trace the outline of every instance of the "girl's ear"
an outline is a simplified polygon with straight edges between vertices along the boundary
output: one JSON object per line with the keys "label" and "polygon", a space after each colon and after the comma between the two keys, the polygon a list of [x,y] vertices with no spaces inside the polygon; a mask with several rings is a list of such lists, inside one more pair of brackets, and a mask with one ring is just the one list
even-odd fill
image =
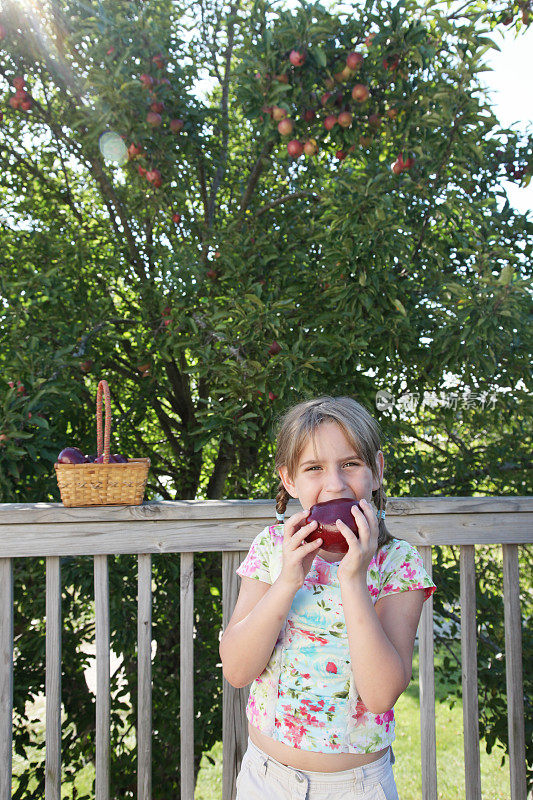
{"label": "girl's ear", "polygon": [[383,481],[384,465],[384,457],[383,453],[380,449],[376,456],[376,463],[378,470],[379,480],[375,478],[373,480],[372,491],[376,491],[381,485]]}
{"label": "girl's ear", "polygon": [[290,479],[288,474],[288,470],[286,466],[281,466],[278,471],[283,484],[288,493],[294,498],[296,499],[298,496],[294,483]]}

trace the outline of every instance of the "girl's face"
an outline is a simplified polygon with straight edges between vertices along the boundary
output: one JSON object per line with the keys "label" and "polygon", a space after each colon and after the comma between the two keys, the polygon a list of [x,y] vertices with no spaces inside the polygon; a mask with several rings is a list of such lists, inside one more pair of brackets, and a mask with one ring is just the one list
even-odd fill
{"label": "girl's face", "polygon": [[285,487],[291,496],[299,499],[303,509],[309,509],[317,503],[342,498],[372,501],[372,491],[376,490],[382,483],[384,460],[382,451],[378,451],[376,462],[379,476],[379,480],[373,477],[371,469],[358,457],[338,424],[332,420],[320,424],[315,431],[316,448],[318,459],[316,461],[311,437],[303,449],[295,475],[290,478],[286,466],[280,467],[279,472]]}

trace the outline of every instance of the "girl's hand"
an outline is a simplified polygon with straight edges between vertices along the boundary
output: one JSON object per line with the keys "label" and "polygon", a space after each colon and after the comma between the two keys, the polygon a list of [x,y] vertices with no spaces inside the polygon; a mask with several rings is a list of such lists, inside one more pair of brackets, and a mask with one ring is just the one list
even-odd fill
{"label": "girl's hand", "polygon": [[337,574],[340,584],[344,581],[349,582],[360,580],[366,584],[366,579],[368,567],[377,550],[378,535],[379,531],[377,517],[371,505],[364,499],[359,502],[364,511],[364,515],[354,504],[351,510],[357,524],[359,535],[359,540],[347,525],[340,520],[336,521],[337,528],[345,537],[348,543],[349,549],[340,562]]}
{"label": "girl's hand", "polygon": [[314,530],[318,522],[314,520],[307,525],[299,527],[308,515],[310,510],[305,510],[291,516],[284,524],[284,534],[282,546],[282,570],[280,576],[281,580],[297,590],[301,588],[310,569],[316,554],[322,543],[322,539],[318,539],[309,543],[302,544],[303,540]]}

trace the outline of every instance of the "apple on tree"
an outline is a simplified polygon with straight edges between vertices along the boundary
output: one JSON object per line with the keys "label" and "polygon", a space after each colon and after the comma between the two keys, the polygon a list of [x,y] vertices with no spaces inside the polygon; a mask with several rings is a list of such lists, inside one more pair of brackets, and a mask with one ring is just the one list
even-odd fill
{"label": "apple on tree", "polygon": [[303,150],[303,146],[299,141],[295,139],[290,141],[287,145],[287,150],[290,156],[294,158],[297,158],[302,155]]}
{"label": "apple on tree", "polygon": [[318,148],[317,143],[315,139],[311,138],[304,143],[304,154],[311,156],[316,155]]}
{"label": "apple on tree", "polygon": [[274,121],[278,122],[287,117],[287,111],[284,109],[280,107],[276,106],[274,106],[272,110],[272,117]]}
{"label": "apple on tree", "polygon": [[352,97],[355,101],[360,102],[365,102],[369,98],[370,94],[368,87],[362,84],[356,84],[352,89]]}
{"label": "apple on tree", "polygon": [[269,355],[276,355],[280,352],[282,348],[278,342],[274,340],[269,347],[268,351]]}
{"label": "apple on tree", "polygon": [[355,71],[360,67],[363,62],[364,58],[360,53],[356,52],[351,52],[347,57],[346,61],[346,65],[350,70]]}
{"label": "apple on tree", "polygon": [[290,54],[289,59],[292,65],[296,67],[301,67],[304,62],[306,58],[305,52],[304,54],[296,50],[292,50]]}
{"label": "apple on tree", "polygon": [[337,117],[333,115],[328,115],[324,120],[324,127],[329,131],[331,131],[337,122]]}
{"label": "apple on tree", "polygon": [[152,88],[152,87],[154,83],[154,79],[149,75],[145,73],[142,73],[139,79],[143,86],[148,89]]}
{"label": "apple on tree", "polygon": [[352,124],[353,116],[350,112],[346,111],[342,111],[338,116],[337,120],[339,125],[344,128],[348,128]]}
{"label": "apple on tree", "polygon": [[289,135],[293,132],[294,124],[292,120],[288,118],[284,118],[279,122],[277,127],[280,134],[284,136]]}
{"label": "apple on tree", "polygon": [[169,124],[170,128],[173,133],[179,133],[182,129],[184,127],[184,123],[183,120],[179,119],[172,119]]}

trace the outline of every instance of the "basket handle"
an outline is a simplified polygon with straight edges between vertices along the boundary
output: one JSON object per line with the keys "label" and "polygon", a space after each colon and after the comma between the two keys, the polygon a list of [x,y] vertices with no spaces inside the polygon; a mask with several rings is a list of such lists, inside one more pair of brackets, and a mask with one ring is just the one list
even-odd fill
{"label": "basket handle", "polygon": [[[111,416],[110,402],[111,404],[109,387],[106,380],[101,380],[98,385],[97,392],[96,415],[97,413],[97,456],[104,454],[103,463],[109,464],[110,448]],[[102,443],[102,392],[105,400],[105,425],[104,440]]]}

